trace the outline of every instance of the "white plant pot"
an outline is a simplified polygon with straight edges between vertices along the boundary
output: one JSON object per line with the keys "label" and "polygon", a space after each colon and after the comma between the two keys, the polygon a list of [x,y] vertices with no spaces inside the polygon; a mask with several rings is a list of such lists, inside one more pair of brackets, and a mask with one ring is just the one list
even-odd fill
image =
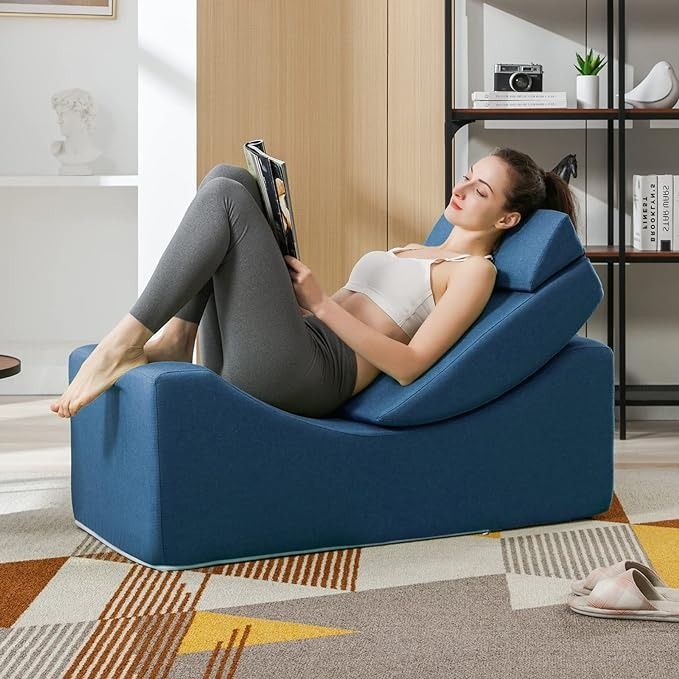
{"label": "white plant pot", "polygon": [[599,75],[578,75],[576,78],[576,90],[577,108],[599,108]]}

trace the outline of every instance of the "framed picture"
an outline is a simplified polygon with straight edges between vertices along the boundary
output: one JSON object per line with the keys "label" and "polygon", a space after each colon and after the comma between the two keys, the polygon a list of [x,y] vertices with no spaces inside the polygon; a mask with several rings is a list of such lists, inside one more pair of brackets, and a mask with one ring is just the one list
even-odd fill
{"label": "framed picture", "polygon": [[0,2],[0,16],[36,16],[70,18],[93,18],[116,19],[116,0],[16,0],[12,2]]}

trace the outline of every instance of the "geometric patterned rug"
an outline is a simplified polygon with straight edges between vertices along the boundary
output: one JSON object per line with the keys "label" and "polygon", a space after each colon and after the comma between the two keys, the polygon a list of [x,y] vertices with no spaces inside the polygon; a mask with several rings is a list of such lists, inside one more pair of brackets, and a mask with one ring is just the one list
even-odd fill
{"label": "geometric patterned rug", "polygon": [[128,560],[74,525],[68,486],[54,491],[48,506],[0,507],[0,678],[98,677],[312,678],[481,677],[645,678],[679,677],[679,625],[652,621],[599,619],[574,614],[564,602],[572,580],[583,578],[591,569],[627,558],[651,565],[671,587],[679,587],[679,468],[615,470],[615,498],[610,510],[589,520],[505,531],[300,555],[178,571],[157,571]]}

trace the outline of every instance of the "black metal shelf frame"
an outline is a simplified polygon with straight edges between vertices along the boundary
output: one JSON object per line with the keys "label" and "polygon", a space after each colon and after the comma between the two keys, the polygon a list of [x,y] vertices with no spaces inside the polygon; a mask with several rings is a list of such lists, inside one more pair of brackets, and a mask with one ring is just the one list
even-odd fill
{"label": "black metal shelf frame", "polygon": [[[614,11],[614,0],[607,0],[607,24],[608,74],[607,101],[608,109],[581,109],[566,112],[514,112],[506,118],[516,119],[566,119],[607,119],[607,141],[608,203],[607,236],[609,247],[614,245],[613,203],[614,197],[614,120],[618,121],[617,133],[618,151],[619,250],[617,257],[606,261],[607,277],[607,344],[614,351],[614,266],[618,264],[618,286],[619,290],[618,311],[619,346],[617,351],[619,372],[619,384],[615,386],[615,403],[619,408],[619,440],[626,440],[626,405],[679,405],[679,399],[628,399],[626,391],[679,391],[679,385],[626,385],[626,284],[625,280],[626,248],[625,229],[626,119],[675,118],[673,114],[648,112],[632,113],[625,109],[625,84],[624,69],[626,58],[625,0],[617,0],[618,38],[618,107],[613,106],[613,63],[615,22]],[[444,0],[445,90],[445,121],[444,130],[445,170],[444,205],[448,202],[452,184],[452,144],[455,134],[464,126],[484,117],[483,113],[477,114],[468,110],[454,112],[451,77],[452,73],[452,48],[454,24],[452,20],[452,0]],[[633,262],[678,262],[678,258],[669,255],[665,258],[655,255],[648,258],[636,255]],[[502,119],[495,114],[492,119]]]}

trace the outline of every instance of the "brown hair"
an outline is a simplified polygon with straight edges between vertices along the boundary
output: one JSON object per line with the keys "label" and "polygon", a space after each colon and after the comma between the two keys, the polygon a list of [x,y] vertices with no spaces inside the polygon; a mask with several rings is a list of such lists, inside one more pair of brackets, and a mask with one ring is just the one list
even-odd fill
{"label": "brown hair", "polygon": [[531,157],[524,153],[508,147],[497,147],[489,154],[503,160],[510,169],[510,186],[506,196],[505,211],[518,211],[521,215],[520,223],[526,221],[537,209],[545,208],[567,213],[577,231],[575,198],[567,182],[558,175],[550,171],[545,171],[539,167]]}

